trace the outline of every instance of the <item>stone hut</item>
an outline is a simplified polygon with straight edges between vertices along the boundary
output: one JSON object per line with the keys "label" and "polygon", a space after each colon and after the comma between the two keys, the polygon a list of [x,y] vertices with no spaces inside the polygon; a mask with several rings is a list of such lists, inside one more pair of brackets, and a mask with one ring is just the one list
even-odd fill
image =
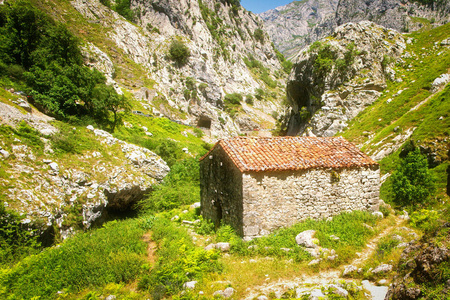
{"label": "stone hut", "polygon": [[203,217],[211,219],[217,226],[221,221],[234,227],[241,236],[252,237],[266,235],[278,228],[289,226],[308,218],[327,218],[345,211],[362,210],[378,210],[379,200],[380,176],[379,165],[361,151],[353,144],[340,137],[236,137],[219,141],[200,161],[201,199],[201,208]]}

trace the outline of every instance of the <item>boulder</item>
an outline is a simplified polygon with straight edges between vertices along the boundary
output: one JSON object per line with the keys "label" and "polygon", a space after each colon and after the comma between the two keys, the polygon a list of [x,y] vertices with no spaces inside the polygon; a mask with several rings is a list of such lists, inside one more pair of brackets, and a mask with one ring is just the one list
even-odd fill
{"label": "boulder", "polygon": [[306,230],[297,235],[295,239],[297,244],[300,246],[302,246],[308,248],[316,248],[318,247],[316,243],[315,244],[316,239],[313,238],[316,232],[315,230]]}
{"label": "boulder", "polygon": [[195,287],[197,283],[197,281],[191,281],[184,283],[183,286],[184,289],[195,289]]}
{"label": "boulder", "polygon": [[391,272],[393,268],[393,266],[389,264],[382,264],[378,266],[373,270],[372,271],[373,274],[379,274],[379,273],[383,274]]}

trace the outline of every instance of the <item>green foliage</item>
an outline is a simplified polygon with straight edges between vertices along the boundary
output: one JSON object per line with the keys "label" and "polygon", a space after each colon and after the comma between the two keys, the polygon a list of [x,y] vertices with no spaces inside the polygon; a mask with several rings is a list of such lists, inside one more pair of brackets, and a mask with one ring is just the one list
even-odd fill
{"label": "green foliage", "polygon": [[431,232],[431,231],[435,230],[438,224],[439,215],[437,211],[433,210],[423,209],[418,210],[420,211],[415,211],[411,214],[410,219],[410,223],[413,227],[421,229],[427,232]]}
{"label": "green foliage", "polygon": [[167,210],[179,207],[181,205],[191,204],[200,201],[199,165],[199,162],[194,158],[188,158],[173,165],[169,174],[164,179],[163,184],[157,186],[154,191],[152,191],[148,197],[140,202],[139,206],[145,211],[155,212]]}
{"label": "green foliage", "polygon": [[401,205],[412,205],[421,204],[425,202],[429,196],[433,194],[435,190],[434,180],[428,169],[428,164],[426,158],[420,153],[419,149],[417,149],[408,153],[405,159],[402,160],[400,165],[392,176],[392,180],[394,197],[394,201]]}
{"label": "green foliage", "polygon": [[10,297],[10,299],[29,299],[35,297],[42,297],[39,299],[50,299],[56,296],[57,291],[65,290],[71,292],[77,292],[88,287],[101,286],[111,282],[119,283],[132,281],[144,270],[146,245],[141,239],[144,231],[148,229],[149,223],[144,218],[124,221],[113,221],[105,224],[103,228],[80,234],[68,239],[56,247],[49,248],[37,255],[30,256],[0,276],[0,285],[5,288],[0,290],[0,297]]}
{"label": "green foliage", "polygon": [[79,41],[63,24],[57,23],[29,2],[25,0],[20,0],[0,7],[0,13],[3,17],[0,23],[0,34],[3,44],[0,48],[0,53],[3,63],[7,65],[7,74],[17,80],[23,80],[27,85],[26,89],[33,97],[34,104],[39,108],[59,118],[67,119],[71,116],[81,116],[88,115],[100,121],[108,121],[109,110],[113,111],[114,120],[111,126],[113,130],[117,122],[117,110],[126,107],[127,100],[116,93],[114,89],[105,85],[106,79],[102,74],[83,65],[83,58],[79,46]]}
{"label": "green foliage", "polygon": [[157,217],[154,221],[152,229],[153,232],[152,239],[159,244],[157,254],[158,260],[148,275],[143,276],[137,286],[141,289],[147,289],[151,291],[154,299],[160,299],[167,295],[171,295],[175,294],[181,290],[183,283],[193,280],[201,280],[207,273],[214,272],[220,272],[223,266],[218,262],[219,254],[216,250],[206,251],[201,248],[196,248],[193,243],[192,239],[185,229],[178,227],[167,219],[162,217]]}
{"label": "green foliage", "polygon": [[[297,261],[304,261],[310,259],[310,255],[296,244],[295,238],[297,234],[303,231],[312,229],[317,231],[316,235],[322,247],[336,250],[339,258],[334,263],[338,264],[346,262],[358,251],[364,247],[366,242],[375,233],[363,225],[365,224],[374,225],[377,219],[368,212],[355,211],[350,213],[344,213],[334,217],[331,221],[323,220],[315,220],[309,219],[299,223],[289,228],[280,229],[267,236],[256,239],[249,242],[243,242],[234,232],[230,226],[223,226],[218,229],[217,234],[217,241],[231,242],[231,253],[247,256],[257,254],[263,256],[273,256],[278,257],[291,258]],[[335,235],[341,238],[336,241],[329,236]],[[285,251],[280,248],[287,248],[292,250]]]}
{"label": "green foliage", "polygon": [[262,30],[263,29],[257,28],[254,33],[254,37],[256,41],[261,42],[259,43],[264,44],[265,41],[264,36],[264,31]]}
{"label": "green foliage", "polygon": [[274,45],[273,44],[273,48],[277,56],[277,57],[281,64],[285,73],[288,74],[290,74],[293,64],[290,60],[286,60],[286,59],[283,54],[276,49]]}
{"label": "green foliage", "polygon": [[240,109],[241,103],[243,101],[243,97],[241,94],[237,93],[234,93],[230,94],[226,94],[224,98],[224,103],[225,111],[229,113],[231,115],[230,116],[234,117],[238,110]]}
{"label": "green foliage", "polygon": [[181,41],[177,40],[173,40],[169,47],[169,55],[170,59],[174,60],[177,64],[182,65],[186,64],[190,55],[190,51],[188,47]]}
{"label": "green foliage", "polygon": [[317,50],[317,56],[314,62],[314,71],[318,74],[324,76],[327,72],[331,71],[332,68],[336,59],[336,54],[334,50],[330,44],[324,44],[319,41],[315,41],[310,47],[310,51],[314,51]]}
{"label": "green foliage", "polygon": [[261,80],[269,87],[272,88],[276,88],[277,86],[277,82],[270,77],[268,69],[264,67],[262,63],[256,59],[250,54],[248,57],[244,57],[243,60],[246,65],[254,74],[258,75]]}
{"label": "green foliage", "polygon": [[25,217],[21,216],[16,212],[5,208],[2,200],[0,202],[0,266],[12,265],[26,256],[37,253],[40,245],[37,239],[38,236],[36,230],[27,227],[27,225],[22,223]]}
{"label": "green foliage", "polygon": [[131,22],[133,22],[136,16],[135,12],[132,10],[131,9],[131,0],[116,0],[116,5],[114,6],[114,10],[126,19]]}

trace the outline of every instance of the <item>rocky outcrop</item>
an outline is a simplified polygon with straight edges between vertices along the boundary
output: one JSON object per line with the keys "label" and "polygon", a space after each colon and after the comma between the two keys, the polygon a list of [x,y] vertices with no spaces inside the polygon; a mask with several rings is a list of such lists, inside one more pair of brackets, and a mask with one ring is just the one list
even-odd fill
{"label": "rocky outcrop", "polygon": [[287,84],[287,98],[291,107],[287,135],[333,136],[347,126],[349,121],[378,98],[385,87],[387,79],[399,80],[391,66],[402,54],[406,47],[406,43],[402,35],[395,31],[386,29],[371,22],[365,21],[358,23],[348,23],[337,28],[330,37],[314,44],[300,52],[294,60],[294,66]]}
{"label": "rocky outcrop", "polygon": [[368,1],[348,0],[340,0],[336,13],[336,24],[341,25],[350,22],[358,22],[364,20],[369,20],[388,28],[394,29],[401,32],[416,31],[424,26],[423,19],[430,20],[433,26],[440,26],[450,21],[450,3],[448,0],[438,1],[427,1],[432,4],[426,5],[419,4],[425,1],[403,0],[372,0]]}
{"label": "rocky outcrop", "polygon": [[[262,31],[263,23],[260,18],[240,7],[232,7],[224,1],[212,0],[160,0],[156,1],[144,0],[131,0],[131,8],[136,14],[136,24],[130,23],[116,13],[96,0],[73,0],[72,4],[88,21],[98,23],[109,31],[109,39],[113,41],[116,48],[115,52],[100,45],[88,44],[85,53],[87,63],[104,72],[109,81],[114,84],[112,78],[116,71],[111,69],[111,63],[115,69],[121,58],[120,52],[137,64],[155,83],[153,87],[139,81],[116,80],[121,87],[130,90],[150,113],[180,120],[184,123],[197,126],[204,119],[210,120],[209,128],[212,139],[216,138],[240,134],[240,125],[224,109],[224,95],[234,93],[253,95],[256,89],[268,89],[255,70],[251,71],[244,61],[245,58],[252,58],[259,62],[273,80],[276,72],[281,86],[273,91],[275,104],[266,111],[262,110],[257,103],[250,107],[250,111],[239,110],[238,115],[251,118],[261,112],[266,114],[268,121],[258,122],[258,128],[265,126],[273,127],[275,121],[269,116],[279,108],[284,82],[280,63],[266,33]],[[184,64],[177,63],[170,59],[169,51],[171,43],[176,40],[188,47],[190,55]]]}
{"label": "rocky outcrop", "polygon": [[295,1],[287,5],[276,8],[258,15],[264,20],[264,26],[277,48],[288,57],[294,54],[303,47],[331,33],[333,28],[335,14],[339,0],[308,0],[306,1]]}
{"label": "rocky outcrop", "polygon": [[[398,266],[398,271],[389,289],[385,299],[430,299],[429,294],[434,299],[444,298],[450,291],[450,279],[448,275],[448,263],[450,259],[450,236],[448,228],[450,224],[447,223],[429,236],[424,236],[420,241],[413,243],[406,247],[401,256]],[[430,293],[433,289],[434,293]]]}
{"label": "rocky outcrop", "polygon": [[450,21],[450,1],[446,0],[440,1],[427,1],[433,3],[423,6],[420,1],[408,0],[371,0],[367,1],[353,0],[309,0],[307,1],[295,1],[287,5],[260,14],[264,21],[266,29],[273,40],[277,48],[289,57],[300,51],[303,47],[331,34],[336,27],[351,22],[370,21],[387,28],[394,29],[400,32],[408,32],[417,30],[428,24],[432,26],[440,26]]}
{"label": "rocky outcrop", "polygon": [[[161,182],[170,170],[166,163],[158,156],[149,150],[117,139],[107,132],[89,126],[85,130],[97,138],[104,146],[104,150],[94,149],[72,156],[70,162],[65,161],[63,157],[54,155],[50,138],[58,130],[46,122],[45,118],[23,113],[16,108],[0,102],[0,121],[15,127],[16,119],[22,120],[45,134],[40,139],[44,145],[43,153],[34,150],[19,138],[15,139],[13,144],[6,144],[0,141],[1,153],[0,159],[4,160],[4,166],[12,166],[5,171],[10,178],[1,178],[1,184],[9,187],[4,191],[7,201],[5,205],[26,216],[23,222],[30,223],[44,233],[48,228],[55,227],[63,238],[73,233],[75,228],[89,228],[94,223],[106,218],[106,211],[124,211],[128,210],[157,184]],[[107,153],[112,151],[116,154],[112,157]]]}

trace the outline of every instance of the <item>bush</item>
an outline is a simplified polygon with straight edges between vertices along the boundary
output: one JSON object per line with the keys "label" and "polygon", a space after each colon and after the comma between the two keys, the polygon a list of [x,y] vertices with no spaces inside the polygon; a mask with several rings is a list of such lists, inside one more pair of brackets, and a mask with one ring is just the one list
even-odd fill
{"label": "bush", "polygon": [[435,190],[435,186],[434,179],[428,169],[428,165],[426,157],[420,154],[419,148],[409,152],[407,156],[402,160],[400,165],[392,175],[392,183],[393,187],[394,201],[400,205],[404,206],[409,205],[423,204],[429,196],[433,194]]}
{"label": "bush", "polygon": [[433,210],[421,209],[420,211],[416,211],[412,213],[410,218],[410,222],[413,227],[421,229],[427,231],[425,232],[430,232],[436,228],[439,223],[438,224],[439,215],[437,211]]}
{"label": "bush", "polygon": [[261,42],[259,43],[264,44],[264,33],[262,29],[258,28],[257,28],[254,33],[254,37],[256,41]]}
{"label": "bush", "polygon": [[169,55],[170,59],[174,60],[177,64],[182,65],[186,64],[190,55],[190,51],[188,47],[181,41],[177,40],[175,40],[170,44],[169,51]]}
{"label": "bush", "polygon": [[35,230],[28,229],[26,225],[22,224],[23,217],[19,216],[16,212],[5,209],[3,202],[0,202],[0,266],[11,265],[28,255],[36,253],[40,246],[39,242],[37,240],[37,235]]}

